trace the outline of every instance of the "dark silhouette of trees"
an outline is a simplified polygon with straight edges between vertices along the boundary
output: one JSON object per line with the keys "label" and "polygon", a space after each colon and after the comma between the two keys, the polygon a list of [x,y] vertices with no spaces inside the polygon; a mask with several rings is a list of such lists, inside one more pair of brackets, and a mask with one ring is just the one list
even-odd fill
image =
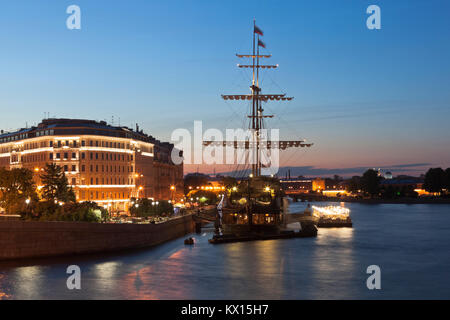
{"label": "dark silhouette of trees", "polygon": [[380,189],[380,182],[381,178],[378,176],[378,172],[372,169],[368,169],[363,175],[361,179],[361,189],[372,197],[378,194]]}
{"label": "dark silhouette of trees", "polygon": [[238,185],[238,182],[236,178],[229,176],[224,176],[222,177],[221,178],[221,184],[227,188],[231,188]]}
{"label": "dark silhouette of trees", "polygon": [[449,169],[448,168],[446,172],[441,168],[430,168],[427,172],[425,176],[424,185],[424,189],[429,192],[438,193],[440,193],[443,189],[447,187],[448,179],[446,173]]}
{"label": "dark silhouette of trees", "polygon": [[189,173],[191,174],[187,174],[184,178],[184,189],[186,195],[189,191],[189,187],[191,187],[195,190],[197,186],[199,187],[203,185],[203,186],[208,184],[209,178],[208,176],[200,173]]}
{"label": "dark silhouette of trees", "polygon": [[447,190],[447,192],[450,192],[450,168],[447,168],[445,171],[445,178],[446,176],[445,183],[445,187]]}
{"label": "dark silhouette of trees", "polygon": [[359,189],[360,191],[361,189],[361,177],[359,176],[353,176],[352,178],[346,181],[346,190],[353,193],[357,193]]}

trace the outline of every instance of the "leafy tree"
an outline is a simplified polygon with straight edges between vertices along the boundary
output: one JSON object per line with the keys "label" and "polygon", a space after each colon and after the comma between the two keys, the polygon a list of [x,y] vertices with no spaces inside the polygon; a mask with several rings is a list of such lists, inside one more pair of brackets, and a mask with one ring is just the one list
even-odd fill
{"label": "leafy tree", "polygon": [[66,221],[89,222],[100,222],[102,218],[106,215],[107,211],[93,202],[87,202],[77,203],[73,202],[62,205],[56,204],[51,201],[44,201],[37,204],[33,214],[25,216],[25,219],[29,219],[43,221]]}
{"label": "leafy tree", "polygon": [[190,190],[189,191],[189,187],[191,187],[195,190],[197,186],[207,185],[209,180],[209,176],[199,173],[189,173],[191,174],[187,174],[184,178],[184,189],[186,195]]}
{"label": "leafy tree", "polygon": [[363,175],[361,179],[361,189],[372,197],[378,194],[379,193],[380,177],[378,176],[378,172],[372,169],[368,169]]}
{"label": "leafy tree", "polygon": [[348,191],[353,193],[357,193],[361,188],[361,177],[359,176],[353,176],[351,179],[347,180],[346,185],[347,192]]}
{"label": "leafy tree", "polygon": [[238,185],[237,179],[233,177],[229,176],[223,176],[221,179],[221,184],[227,188],[231,188]]}
{"label": "leafy tree", "polygon": [[46,164],[44,172],[40,177],[43,185],[42,194],[44,199],[48,201],[75,202],[75,195],[71,187],[69,187],[68,181],[61,167],[56,165],[52,163],[53,164]]}
{"label": "leafy tree", "polygon": [[33,172],[27,169],[20,168],[9,170],[0,167],[0,206],[4,208],[9,214],[17,214],[29,210],[32,202],[36,202],[38,199],[35,189],[35,185],[33,181]]}
{"label": "leafy tree", "polygon": [[447,182],[446,173],[442,168],[430,168],[427,172],[425,176],[424,185],[425,190],[429,192],[437,193],[442,191],[446,186]]}
{"label": "leafy tree", "polygon": [[131,198],[134,205],[130,207],[130,212],[132,216],[139,217],[146,217],[160,215],[164,214],[167,215],[171,215],[173,212],[173,205],[167,201],[153,201],[146,198],[139,199]]}
{"label": "leafy tree", "polygon": [[445,183],[445,187],[447,190],[447,192],[450,192],[450,168],[447,168],[445,171],[445,177],[446,175]]}

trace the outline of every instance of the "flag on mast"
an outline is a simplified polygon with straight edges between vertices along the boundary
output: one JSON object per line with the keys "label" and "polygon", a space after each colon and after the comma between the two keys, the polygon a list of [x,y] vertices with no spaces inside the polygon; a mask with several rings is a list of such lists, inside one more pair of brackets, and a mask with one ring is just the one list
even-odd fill
{"label": "flag on mast", "polygon": [[266,48],[265,43],[258,39],[258,46],[260,46],[264,48]]}
{"label": "flag on mast", "polygon": [[255,34],[259,34],[259,35],[263,36],[263,31],[255,25],[254,28],[254,32]]}

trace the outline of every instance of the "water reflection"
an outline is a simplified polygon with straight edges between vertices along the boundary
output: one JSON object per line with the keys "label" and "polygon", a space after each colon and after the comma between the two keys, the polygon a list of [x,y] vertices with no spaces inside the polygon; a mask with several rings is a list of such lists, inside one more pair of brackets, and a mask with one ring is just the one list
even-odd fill
{"label": "water reflection", "polygon": [[314,299],[320,299],[324,298],[324,292],[327,292],[328,297],[335,298],[344,298],[352,294],[344,289],[349,287],[344,283],[350,281],[358,271],[355,268],[355,259],[353,251],[353,244],[354,228],[320,228],[316,242],[317,246],[313,252],[312,258],[314,262],[314,266],[311,275],[316,281],[316,290],[311,293]]}
{"label": "water reflection", "polygon": [[125,274],[120,282],[120,285],[122,298],[131,299],[141,299],[145,300],[164,299],[184,299],[188,294],[185,290],[185,286],[183,286],[183,282],[187,281],[189,277],[189,268],[187,256],[188,248],[182,248],[172,253],[165,259],[161,261],[149,262],[145,265],[140,266],[131,272]]}
{"label": "water reflection", "polygon": [[32,266],[30,267],[22,267],[16,269],[13,275],[12,284],[14,284],[14,289],[12,293],[16,297],[20,299],[40,299],[42,290],[46,283],[44,282],[43,275],[44,267],[36,266]]}
{"label": "water reflection", "polygon": [[[135,252],[85,257],[76,256],[64,259],[41,260],[35,267],[30,261],[27,267],[0,265],[0,299],[196,299],[308,299],[433,298],[450,299],[450,257],[448,253],[450,249],[450,206],[445,205],[433,206],[370,206],[351,203],[350,207],[355,228],[319,229],[318,238],[275,240],[212,245],[207,242],[212,233],[196,237],[195,246],[185,246],[181,238],[154,248]],[[372,264],[381,265],[383,272],[383,290],[376,292],[368,290],[365,284],[367,278],[366,267]],[[66,269],[69,264],[78,264],[82,270],[82,291],[76,292],[67,290],[66,283],[67,278]]]}

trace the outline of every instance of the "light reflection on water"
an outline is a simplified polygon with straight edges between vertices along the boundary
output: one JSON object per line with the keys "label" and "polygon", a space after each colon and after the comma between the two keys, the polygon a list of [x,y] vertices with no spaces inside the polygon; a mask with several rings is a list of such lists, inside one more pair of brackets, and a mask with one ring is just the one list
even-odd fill
{"label": "light reflection on water", "polygon": [[[318,238],[275,240],[214,245],[207,243],[212,234],[193,235],[196,241],[194,246],[185,246],[182,239],[171,241],[155,248],[112,255],[102,255],[33,261],[24,266],[11,263],[0,263],[0,299],[302,299],[438,298],[450,298],[450,205],[373,205],[349,204],[355,228],[319,229]],[[369,291],[366,287],[366,267],[372,264],[380,265],[382,272],[382,291]],[[72,264],[80,265],[82,272],[82,291],[71,291],[66,288],[66,267]],[[302,210],[305,204],[297,203],[292,206],[292,212]]]}

